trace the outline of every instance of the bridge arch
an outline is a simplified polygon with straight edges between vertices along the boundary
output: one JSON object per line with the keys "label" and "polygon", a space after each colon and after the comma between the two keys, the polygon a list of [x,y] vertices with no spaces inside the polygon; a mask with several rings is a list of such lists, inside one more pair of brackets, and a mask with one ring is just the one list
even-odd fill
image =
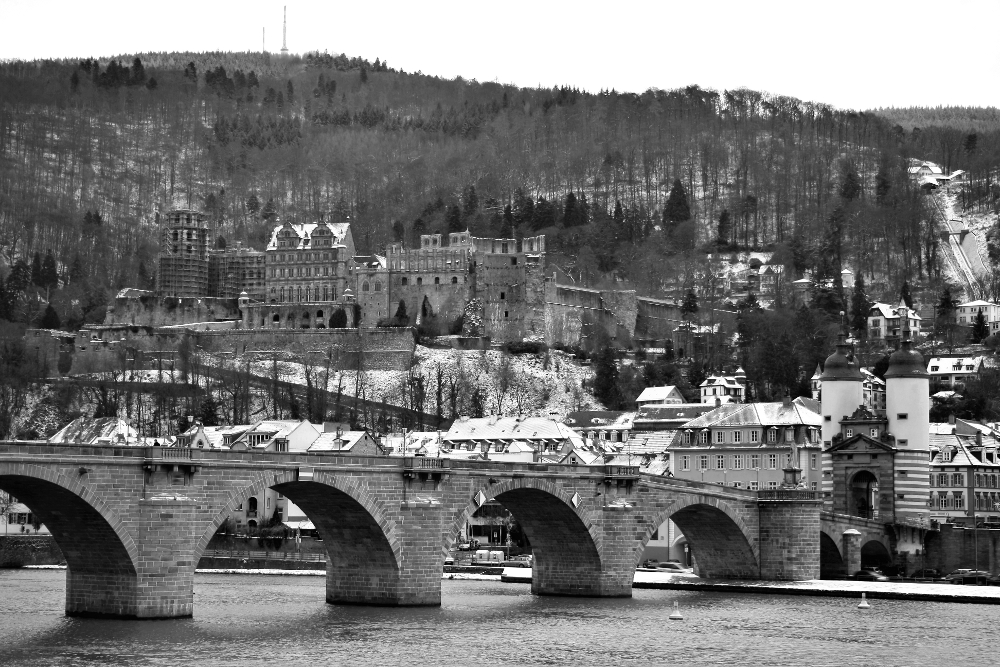
{"label": "bridge arch", "polygon": [[697,566],[699,576],[707,578],[757,578],[759,574],[759,551],[756,537],[738,511],[724,499],[700,494],[682,494],[652,521],[645,524],[645,534],[639,542],[634,559],[634,565],[639,565],[646,544],[657,529],[669,518],[686,537]]}
{"label": "bridge arch", "polygon": [[[329,549],[337,539],[326,539],[346,530],[353,531],[352,538],[364,537],[369,547],[386,547],[397,567],[400,561],[401,544],[392,521],[382,505],[368,490],[347,476],[318,471],[315,480],[299,482],[296,470],[261,473],[253,482],[242,485],[231,491],[225,504],[215,515],[199,541],[196,551],[197,557],[203,552],[218,529],[245,499],[267,488],[274,488],[302,509],[314,524]],[[379,534],[382,539],[374,539]]]}
{"label": "bridge arch", "polygon": [[589,512],[573,502],[573,495],[555,483],[544,479],[523,477],[490,481],[478,488],[473,487],[473,496],[462,510],[457,513],[442,545],[442,552],[446,553],[458,537],[463,527],[479,507],[476,499],[481,491],[485,499],[494,499],[508,509],[517,520],[531,544],[533,554],[532,593],[555,595],[596,595],[601,584],[599,575],[603,572],[602,547],[603,538],[601,529],[593,522]]}
{"label": "bridge arch", "polygon": [[839,536],[831,535],[829,531],[821,526],[820,535],[820,566],[821,578],[825,578],[830,576],[847,574],[846,570],[847,566],[843,556]]}
{"label": "bridge arch", "polygon": [[27,505],[52,534],[67,563],[66,613],[70,615],[100,614],[105,615],[129,615],[135,594],[139,552],[132,535],[116,511],[88,487],[86,469],[71,472],[24,463],[0,463],[0,488]]}
{"label": "bridge arch", "polygon": [[860,553],[862,568],[883,568],[892,565],[892,557],[890,549],[885,543],[883,538],[874,538],[868,534],[862,537],[862,542]]}

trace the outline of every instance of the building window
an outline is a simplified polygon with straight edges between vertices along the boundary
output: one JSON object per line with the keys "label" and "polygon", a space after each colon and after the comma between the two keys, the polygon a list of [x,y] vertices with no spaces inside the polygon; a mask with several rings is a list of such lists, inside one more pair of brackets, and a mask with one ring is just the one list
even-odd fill
{"label": "building window", "polygon": [[814,481],[810,483],[810,490],[815,492],[816,491],[818,487],[817,482]]}
{"label": "building window", "polygon": [[687,444],[691,444],[692,440],[692,436],[691,432],[685,432],[684,437],[684,443]]}
{"label": "building window", "polygon": [[725,470],[725,455],[715,455],[715,469],[720,470]]}
{"label": "building window", "polygon": [[708,444],[709,440],[709,431],[706,430],[699,433],[699,444]]}
{"label": "building window", "polygon": [[738,470],[743,470],[744,459],[743,455],[734,455],[733,460],[733,469]]}
{"label": "building window", "polygon": [[681,458],[682,470],[686,471],[690,470],[690,455],[683,455]]}
{"label": "building window", "polygon": [[846,430],[846,435],[845,433],[846,438],[850,438],[853,437],[854,433],[852,428],[851,430],[850,428]]}
{"label": "building window", "polygon": [[748,482],[748,486],[749,490],[754,491],[758,491],[759,489],[759,483],[757,480],[753,480]]}
{"label": "building window", "polygon": [[733,432],[733,442],[736,443],[740,443],[742,438],[742,432],[738,430]]}
{"label": "building window", "polygon": [[877,428],[874,428],[870,429],[870,437],[873,438],[877,438],[878,436],[878,430]]}
{"label": "building window", "polygon": [[964,474],[960,473],[953,473],[952,476],[952,482],[951,486],[956,487],[964,487]]}
{"label": "building window", "polygon": [[779,484],[775,481],[768,481],[767,484],[767,489],[770,490],[776,490],[778,485]]}
{"label": "building window", "polygon": [[817,468],[817,461],[818,457],[816,453],[811,453],[810,456],[810,465],[811,469],[816,470]]}
{"label": "building window", "polygon": [[908,419],[908,413],[898,413],[897,415],[897,419],[900,420],[904,420]]}
{"label": "building window", "polygon": [[750,433],[750,437],[749,442],[754,443],[760,442],[759,441],[759,431],[757,430],[751,430]]}
{"label": "building window", "polygon": [[742,482],[740,481],[733,481],[732,483],[732,487],[735,488],[742,488]]}
{"label": "building window", "polygon": [[760,464],[760,454],[750,454],[750,468],[755,469],[759,468]]}
{"label": "building window", "polygon": [[948,486],[948,477],[949,477],[947,473],[939,473],[937,476],[937,486],[942,487]]}
{"label": "building window", "polygon": [[958,492],[954,492],[954,508],[958,510],[964,509],[965,505],[964,497],[964,493]]}
{"label": "building window", "polygon": [[768,429],[767,434],[767,443],[775,443],[777,440],[777,433],[776,429]]}
{"label": "building window", "polygon": [[777,468],[777,454],[767,454],[768,460],[768,469],[773,470]]}
{"label": "building window", "polygon": [[708,469],[708,455],[701,455],[699,458],[699,468],[702,472]]}
{"label": "building window", "polygon": [[716,443],[724,443],[725,441],[725,432],[720,430],[716,432]]}

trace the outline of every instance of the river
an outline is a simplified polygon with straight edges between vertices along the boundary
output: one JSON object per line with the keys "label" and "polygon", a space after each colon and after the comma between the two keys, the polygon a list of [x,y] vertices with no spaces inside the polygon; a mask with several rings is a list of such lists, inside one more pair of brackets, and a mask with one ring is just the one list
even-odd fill
{"label": "river", "polygon": [[[64,617],[64,570],[0,570],[0,665],[145,666],[290,665],[494,665],[498,664],[593,665],[639,664],[660,665],[972,665],[993,663],[993,627],[1000,607],[983,605],[873,600],[871,610],[858,610],[854,599],[645,590],[636,589],[632,599],[589,599],[531,596],[528,585],[485,581],[443,581],[442,606],[433,608],[393,608],[326,605],[323,576],[195,575],[195,618],[169,621],[123,621]],[[675,600],[679,601],[684,621],[668,621]]]}

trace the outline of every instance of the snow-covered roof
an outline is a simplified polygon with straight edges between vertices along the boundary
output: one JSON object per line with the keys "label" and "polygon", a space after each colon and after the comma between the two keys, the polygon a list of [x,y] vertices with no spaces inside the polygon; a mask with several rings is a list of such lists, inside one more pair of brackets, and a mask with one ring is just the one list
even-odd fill
{"label": "snow-covered roof", "polygon": [[730,376],[713,375],[709,377],[700,384],[699,387],[722,386],[732,388],[741,388],[743,385],[737,381],[736,377]]}
{"label": "snow-covered roof", "polygon": [[589,430],[594,429],[611,429],[618,430],[631,428],[637,412],[607,411],[578,411],[569,413],[563,423],[572,428]]}
{"label": "snow-covered roof", "polygon": [[332,235],[332,247],[343,247],[347,236],[350,232],[350,223],[334,223],[323,222],[319,223],[284,223],[274,227],[266,250],[275,250],[279,248],[279,234],[287,230],[293,232],[296,245],[287,245],[283,248],[289,250],[302,249],[310,249],[314,246],[311,242],[318,229],[329,230]]}
{"label": "snow-covered roof", "polygon": [[959,373],[974,373],[979,372],[983,357],[933,357],[927,363],[927,372],[932,375],[949,375]]}
{"label": "snow-covered roof", "polygon": [[338,434],[337,432],[325,432],[320,434],[306,450],[312,452],[349,451],[367,435],[367,431],[362,430],[360,431],[345,431]]}
{"label": "snow-covered roof", "polygon": [[[881,316],[890,319],[899,317],[898,312],[898,308],[885,303],[877,302],[871,305],[872,307],[869,316]],[[908,317],[915,320],[921,320],[922,318],[917,314],[916,310],[907,308],[909,314]]]}
{"label": "snow-covered roof", "polygon": [[796,425],[821,426],[822,418],[818,411],[813,409],[816,403],[810,398],[808,403],[805,398],[799,397],[787,405],[783,402],[736,404],[722,405],[708,413],[684,424],[683,429],[718,427],[765,426],[791,426]]}
{"label": "snow-covered roof", "polygon": [[96,418],[78,417],[47,439],[48,443],[65,444],[86,444],[90,445],[101,444],[134,444],[138,439],[138,431],[121,419],[112,417],[104,418]]}
{"label": "snow-covered roof", "polygon": [[496,440],[517,440],[526,441],[567,440],[578,441],[582,438],[567,425],[547,418],[538,417],[470,418],[462,417],[454,421],[450,429],[443,437],[446,442],[455,443],[471,441]]}
{"label": "snow-covered roof", "polygon": [[683,397],[675,385],[667,385],[669,386],[651,387],[645,388],[636,399],[636,403],[657,402],[662,402],[668,399],[674,399],[678,402],[683,402]]}

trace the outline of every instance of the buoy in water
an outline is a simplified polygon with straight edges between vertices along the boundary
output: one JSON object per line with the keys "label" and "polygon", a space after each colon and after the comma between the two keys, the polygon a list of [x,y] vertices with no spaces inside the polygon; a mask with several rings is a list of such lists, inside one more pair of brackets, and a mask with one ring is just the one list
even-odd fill
{"label": "buoy in water", "polygon": [[669,619],[672,620],[683,620],[683,617],[679,610],[679,604],[676,600],[674,603],[674,611],[670,614]]}
{"label": "buoy in water", "polygon": [[870,608],[870,604],[867,602],[865,593],[862,593],[862,599],[858,606],[859,609],[866,609]]}

